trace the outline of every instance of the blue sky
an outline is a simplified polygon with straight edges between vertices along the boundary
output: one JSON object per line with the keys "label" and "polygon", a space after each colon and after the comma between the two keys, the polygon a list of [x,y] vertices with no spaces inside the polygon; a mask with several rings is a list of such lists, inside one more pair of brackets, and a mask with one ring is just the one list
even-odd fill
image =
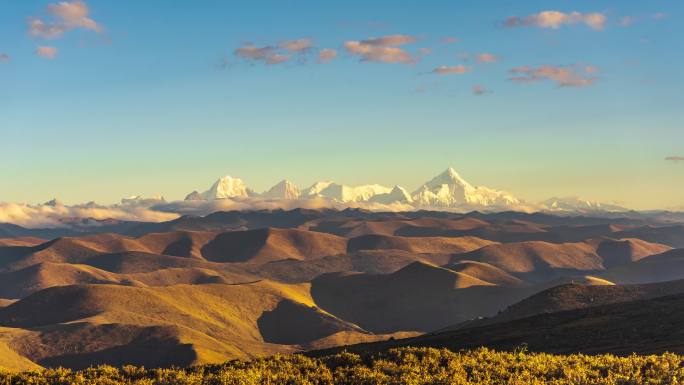
{"label": "blue sky", "polygon": [[[684,206],[684,162],[664,158],[684,156],[683,60],[684,4],[678,1],[517,1],[513,2],[453,1],[418,2],[214,1],[193,2],[89,0],[80,4],[88,13],[70,13],[56,1],[0,0],[0,63],[0,201],[42,202],[55,196],[72,203],[94,200],[107,204],[131,194],[161,195],[178,200],[191,190],[207,188],[220,175],[238,176],[260,191],[286,177],[303,187],[323,178],[347,184],[400,184],[411,190],[450,165],[472,183],[506,190],[528,201],[568,195],[618,202],[640,209]],[[302,52],[281,48],[298,39],[306,39],[310,47]],[[246,57],[235,50],[270,47],[262,57]],[[317,58],[322,49],[336,50],[336,58],[321,64]],[[274,55],[290,58],[281,64],[265,64]],[[57,30],[39,30],[29,24],[36,20]],[[386,36],[403,37],[402,44],[377,40]]]}

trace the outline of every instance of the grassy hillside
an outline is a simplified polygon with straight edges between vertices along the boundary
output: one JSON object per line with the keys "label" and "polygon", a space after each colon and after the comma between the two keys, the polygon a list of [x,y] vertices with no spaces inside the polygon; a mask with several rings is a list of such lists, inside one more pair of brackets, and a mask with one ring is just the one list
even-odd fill
{"label": "grassy hillside", "polygon": [[684,377],[684,357],[672,354],[620,357],[609,355],[590,356],[584,355],[559,356],[544,354],[530,354],[523,351],[509,352],[497,352],[483,348],[459,353],[429,348],[402,348],[371,355],[359,355],[345,352],[335,355],[314,359],[298,355],[278,356],[250,361],[231,361],[220,365],[200,366],[187,369],[156,369],[150,370],[129,366],[121,368],[102,366],[79,371],[56,369],[18,373],[0,373],[0,384],[146,384],[314,384],[504,384],[513,385],[546,384],[680,384]]}

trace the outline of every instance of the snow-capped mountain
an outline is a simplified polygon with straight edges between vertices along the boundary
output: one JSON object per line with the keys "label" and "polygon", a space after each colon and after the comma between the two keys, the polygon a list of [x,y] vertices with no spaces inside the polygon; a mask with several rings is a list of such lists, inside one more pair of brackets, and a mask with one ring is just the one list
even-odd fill
{"label": "snow-capped mountain", "polygon": [[[554,198],[534,204],[520,200],[508,192],[496,190],[482,186],[474,186],[460,176],[456,170],[451,167],[423,184],[411,194],[403,187],[396,185],[392,188],[377,184],[350,186],[330,181],[321,181],[301,190],[293,183],[285,179],[281,181],[262,194],[258,194],[239,178],[228,176],[221,177],[207,190],[203,192],[194,191],[185,197],[185,201],[212,201],[226,199],[240,200],[244,204],[260,207],[272,207],[273,202],[267,203],[272,206],[260,206],[260,200],[289,200],[288,207],[300,205],[305,206],[313,204],[317,207],[328,201],[331,207],[357,207],[381,210],[439,209],[460,211],[481,210],[502,210],[568,212],[622,212],[628,210],[617,205],[584,200],[577,198]],[[157,203],[164,202],[162,197],[147,199],[135,196],[121,200],[123,205],[140,205],[144,203]],[[314,204],[312,199],[323,200]]]}
{"label": "snow-capped mountain", "polygon": [[324,181],[318,182],[303,191],[301,195],[304,198],[325,198],[345,203],[356,202],[364,202],[379,194],[389,194],[393,189],[376,184],[356,186],[349,186],[343,185],[330,181]]}
{"label": "snow-capped mountain", "polygon": [[411,204],[413,201],[413,199],[406,189],[400,186],[395,185],[389,193],[379,194],[375,195],[369,199],[369,202],[384,204],[402,203],[407,204]]}
{"label": "snow-capped mountain", "polygon": [[137,195],[125,198],[121,198],[121,205],[134,205],[147,206],[151,206],[155,204],[162,203],[166,202],[163,196],[159,195],[147,198]]}
{"label": "snow-capped mountain", "polygon": [[585,200],[578,197],[565,197],[561,198],[555,197],[547,200],[541,203],[543,210],[557,212],[594,212],[598,211],[605,212],[622,212],[629,210],[616,204]]}
{"label": "snow-capped mountain", "polygon": [[520,200],[508,193],[491,189],[483,186],[473,186],[462,178],[452,167],[446,170],[417,189],[412,196],[415,205],[423,207],[458,207],[462,206],[466,207],[507,207],[520,204]]}
{"label": "snow-capped mountain", "polygon": [[256,195],[253,190],[249,189],[245,183],[240,179],[229,176],[225,176],[220,178],[206,191],[202,193],[199,193],[195,191],[187,196],[184,200],[212,200],[232,198],[244,198]]}
{"label": "snow-capped mountain", "polygon": [[265,198],[276,199],[297,199],[300,197],[301,193],[299,189],[296,185],[291,182],[287,180],[283,180],[275,185],[270,189],[262,194],[260,195]]}

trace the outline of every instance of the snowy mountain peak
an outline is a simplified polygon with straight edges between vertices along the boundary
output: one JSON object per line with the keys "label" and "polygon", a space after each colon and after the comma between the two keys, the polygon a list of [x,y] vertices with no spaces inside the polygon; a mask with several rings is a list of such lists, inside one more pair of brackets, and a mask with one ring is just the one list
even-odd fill
{"label": "snowy mountain peak", "polygon": [[409,204],[413,202],[413,199],[406,189],[401,186],[395,185],[389,193],[379,194],[375,195],[369,199],[370,202],[385,204],[400,203],[405,203]]}
{"label": "snowy mountain peak", "polygon": [[616,204],[586,200],[578,197],[553,197],[541,203],[543,208],[548,211],[561,212],[565,211],[570,212],[591,212],[595,211],[612,212],[620,212],[627,211],[627,209]]}
{"label": "snowy mountain peak", "polygon": [[222,177],[213,184],[210,189],[201,194],[205,200],[211,200],[250,196],[254,194],[241,179],[228,176]]}
{"label": "snowy mountain peak", "polygon": [[317,182],[302,192],[302,196],[310,198],[320,197],[334,200],[345,203],[352,202],[360,202],[367,201],[376,195],[389,193],[391,189],[387,187],[376,184],[356,186],[348,186],[329,181]]}
{"label": "snowy mountain peak", "polygon": [[301,193],[299,189],[296,185],[289,181],[284,179],[280,182],[272,187],[267,191],[262,194],[262,197],[276,199],[297,199],[300,197]]}
{"label": "snowy mountain peak", "polygon": [[469,183],[458,174],[455,169],[449,167],[447,170],[427,182],[414,192],[412,197],[415,203],[421,206],[430,207],[457,207],[461,206],[468,207],[488,206],[505,207],[521,203],[518,199],[507,193],[495,190],[485,187],[475,187]]}
{"label": "snowy mountain peak", "polygon": [[450,167],[449,168],[425,184],[432,188],[440,186],[444,184],[465,187],[472,187],[469,183],[462,178],[454,168]]}

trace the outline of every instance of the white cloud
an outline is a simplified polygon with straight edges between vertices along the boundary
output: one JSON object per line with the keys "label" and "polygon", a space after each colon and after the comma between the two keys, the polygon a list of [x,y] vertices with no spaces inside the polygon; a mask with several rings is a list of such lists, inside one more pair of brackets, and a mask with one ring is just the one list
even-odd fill
{"label": "white cloud", "polygon": [[319,63],[327,63],[333,60],[337,57],[337,51],[334,49],[327,49],[327,48],[319,51],[318,55],[318,59]]}
{"label": "white cloud", "polygon": [[32,18],[28,20],[29,34],[32,36],[47,39],[53,39],[61,37],[64,33],[76,29],[84,29],[93,31],[99,33],[103,31],[102,26],[89,17],[89,9],[85,2],[78,0],[72,2],[64,1],[48,5],[47,10],[53,20],[46,21],[40,18]]}
{"label": "white cloud", "polygon": [[415,62],[415,58],[410,54],[399,46],[415,42],[417,38],[407,35],[391,35],[383,37],[373,38],[358,41],[348,41],[343,44],[348,53],[353,55],[360,56],[362,61],[389,63],[398,63],[409,64]]}
{"label": "white cloud", "polygon": [[457,43],[461,41],[459,38],[450,36],[448,36],[440,39],[440,41],[444,44],[452,44]]}
{"label": "white cloud", "polygon": [[104,206],[92,204],[69,206],[59,204],[53,205],[48,204],[34,205],[0,202],[0,223],[11,223],[31,228],[42,227],[65,227],[67,221],[75,218],[80,219],[113,219],[135,221],[148,221],[157,222],[171,220],[177,218],[179,214],[158,211],[148,208],[129,205],[122,205]]}
{"label": "white cloud", "polygon": [[267,46],[259,47],[248,45],[243,47],[239,48],[234,51],[235,55],[241,58],[252,61],[262,62],[266,64],[272,65],[285,63],[291,59],[291,55],[287,54],[278,53],[277,48],[272,46]]}
{"label": "white cloud", "polygon": [[487,90],[484,86],[480,85],[473,85],[471,89],[472,93],[477,96],[483,95],[487,93],[489,93],[492,91]]}
{"label": "white cloud", "polygon": [[510,80],[520,83],[532,83],[545,80],[554,81],[558,87],[582,87],[592,85],[598,79],[587,75],[594,74],[599,70],[595,67],[589,66],[554,66],[546,65],[537,67],[526,67],[528,66],[514,68],[509,71],[511,75]]}
{"label": "white cloud", "polygon": [[503,24],[508,27],[535,26],[541,28],[557,29],[564,25],[584,24],[595,30],[602,30],[606,24],[607,18],[604,14],[595,12],[585,14],[577,12],[566,13],[553,10],[548,10],[522,17],[514,16],[508,18]]}
{"label": "white cloud", "polygon": [[499,57],[489,53],[483,53],[476,55],[476,60],[481,63],[494,63],[498,61]]}
{"label": "white cloud", "polygon": [[58,52],[58,49],[54,47],[48,46],[38,46],[35,52],[38,56],[49,59],[53,59],[57,56]]}
{"label": "white cloud", "polygon": [[313,43],[311,39],[307,38],[301,38],[303,39],[290,40],[281,42],[279,46],[283,49],[292,52],[298,52],[296,53],[303,52],[309,50],[313,47]]}
{"label": "white cloud", "polygon": [[0,63],[6,63],[11,61],[11,57],[7,54],[4,53],[0,53]]}
{"label": "white cloud", "polygon": [[468,72],[472,69],[471,68],[463,65],[458,65],[454,66],[441,66],[434,69],[432,71],[433,74],[445,75],[448,74],[463,74]]}

